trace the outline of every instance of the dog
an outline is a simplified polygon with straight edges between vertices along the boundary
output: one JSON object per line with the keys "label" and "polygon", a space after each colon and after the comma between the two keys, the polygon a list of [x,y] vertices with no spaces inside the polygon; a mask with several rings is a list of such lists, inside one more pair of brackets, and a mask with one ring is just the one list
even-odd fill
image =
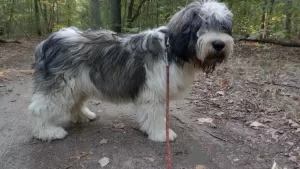
{"label": "dog", "polygon": [[[35,50],[34,77],[34,86],[32,100],[29,109],[32,120],[33,136],[39,139],[47,141],[63,138],[68,134],[58,122],[63,116],[67,116],[73,123],[84,123],[95,119],[96,115],[84,104],[88,99],[94,97],[98,99],[116,103],[126,103],[130,102],[134,104],[138,122],[142,131],[148,134],[148,138],[154,141],[162,142],[166,140],[165,116],[166,70],[166,62],[164,58],[166,54],[166,42],[170,45],[167,53],[170,70],[170,100],[181,99],[189,93],[197,72],[202,70],[207,73],[212,72],[216,66],[232,55],[234,43],[231,36],[232,30],[233,15],[226,5],[213,0],[192,2],[174,15],[166,26],[163,26],[136,34],[121,35],[109,30],[89,30],[83,31],[75,27],[64,28],[52,34],[48,38],[37,45]],[[169,134],[171,142],[178,136],[171,128]]]}

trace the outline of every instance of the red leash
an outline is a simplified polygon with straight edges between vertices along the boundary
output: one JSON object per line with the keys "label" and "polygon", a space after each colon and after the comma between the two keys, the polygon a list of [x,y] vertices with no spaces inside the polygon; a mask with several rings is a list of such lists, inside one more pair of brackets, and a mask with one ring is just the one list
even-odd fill
{"label": "red leash", "polygon": [[169,45],[169,38],[167,38],[166,45],[166,52],[165,56],[166,66],[166,118],[166,145],[167,157],[168,169],[171,169],[171,153],[170,146],[169,129],[169,61],[168,57]]}
{"label": "red leash", "polygon": [[169,65],[167,65],[166,68],[166,86],[167,84],[166,89],[166,145],[167,155],[168,169],[171,169],[171,155],[170,148],[169,131]]}

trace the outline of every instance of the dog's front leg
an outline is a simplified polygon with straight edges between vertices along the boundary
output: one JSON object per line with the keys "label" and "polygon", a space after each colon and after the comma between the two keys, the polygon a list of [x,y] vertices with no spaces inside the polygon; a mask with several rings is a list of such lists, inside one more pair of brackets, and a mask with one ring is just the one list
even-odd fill
{"label": "dog's front leg", "polygon": [[[163,103],[159,103],[144,102],[136,104],[136,107],[137,119],[140,125],[143,132],[146,132],[151,140],[159,142],[165,142],[166,140],[166,134],[165,113],[165,104]],[[171,142],[172,141],[176,140],[177,135],[174,131],[170,129],[169,132]]]}

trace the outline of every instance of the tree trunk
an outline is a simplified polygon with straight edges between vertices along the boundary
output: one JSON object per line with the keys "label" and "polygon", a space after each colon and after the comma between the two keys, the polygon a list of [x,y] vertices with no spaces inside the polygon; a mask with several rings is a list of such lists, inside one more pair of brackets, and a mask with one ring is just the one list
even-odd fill
{"label": "tree trunk", "polygon": [[66,4],[67,2],[67,13],[68,17],[67,22],[68,27],[71,26],[72,22],[71,24],[71,18],[70,20],[71,16],[71,2],[70,1],[72,0],[67,0]]}
{"label": "tree trunk", "polygon": [[265,36],[264,37],[265,34],[266,29],[265,31],[266,28],[266,12],[267,4],[267,0],[264,0],[264,3],[262,5],[262,9],[261,24],[261,31],[263,32],[260,37],[262,40]]}
{"label": "tree trunk", "polygon": [[44,31],[46,31],[48,33],[50,33],[49,29],[49,25],[48,16],[47,8],[46,4],[43,4],[43,9],[40,10],[44,12],[43,13],[44,25],[43,23]]}
{"label": "tree trunk", "polygon": [[133,10],[134,0],[130,0],[130,3],[128,9],[127,25],[128,28],[132,28],[132,23],[137,19],[140,14],[141,9],[144,4],[147,0],[140,0],[140,2],[136,11],[134,15],[133,14]]}
{"label": "tree trunk", "polygon": [[124,7],[123,20],[122,25],[125,26],[126,21],[125,23],[126,19],[127,13],[127,6],[128,0],[125,0],[124,4],[125,2]]}
{"label": "tree trunk", "polygon": [[59,1],[56,5],[56,24],[60,24],[60,10]]}
{"label": "tree trunk", "polygon": [[140,14],[141,9],[143,5],[144,5],[147,0],[140,0],[140,3],[137,9],[135,14],[131,19],[131,23],[132,23],[137,19]]}
{"label": "tree trunk", "polygon": [[40,22],[40,14],[39,9],[38,0],[34,0],[34,4],[35,16],[36,28],[37,34],[38,36],[42,36],[42,34]]}
{"label": "tree trunk", "polygon": [[159,4],[159,0],[157,0],[156,3],[156,27],[159,27],[159,10],[160,12],[159,7],[160,7]]}
{"label": "tree trunk", "polygon": [[111,16],[112,30],[116,32],[121,32],[121,0],[110,0],[111,4]]}
{"label": "tree trunk", "polygon": [[128,8],[127,22],[127,26],[128,28],[132,28],[132,22],[131,21],[133,13],[134,0],[130,0]]}
{"label": "tree trunk", "polygon": [[268,38],[269,34],[268,28],[270,24],[270,20],[273,13],[274,6],[275,0],[271,0],[269,10],[267,19],[266,24],[266,31],[267,29],[266,33],[265,38]]}
{"label": "tree trunk", "polygon": [[293,1],[291,0],[286,0],[286,19],[285,28],[286,32],[286,36],[289,40],[291,37],[292,21],[292,15]]}
{"label": "tree trunk", "polygon": [[91,16],[91,28],[95,29],[99,29],[101,24],[100,13],[100,1],[98,0],[90,0],[90,4]]}
{"label": "tree trunk", "polygon": [[12,0],[11,6],[10,9],[10,16],[8,22],[6,23],[7,37],[9,40],[10,36],[10,31],[12,28],[11,29],[13,17],[14,12],[15,0]]}
{"label": "tree trunk", "polygon": [[51,9],[49,21],[48,28],[48,33],[52,32],[54,27],[55,17],[55,1],[57,0],[53,0],[52,6]]}

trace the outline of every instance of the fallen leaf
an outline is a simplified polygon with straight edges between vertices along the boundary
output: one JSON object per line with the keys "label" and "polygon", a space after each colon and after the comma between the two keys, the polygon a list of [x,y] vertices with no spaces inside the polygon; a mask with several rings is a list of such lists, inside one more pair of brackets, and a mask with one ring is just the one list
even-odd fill
{"label": "fallen leaf", "polygon": [[217,101],[219,99],[217,98],[211,98],[210,101]]}
{"label": "fallen leaf", "polygon": [[236,158],[232,160],[235,162],[239,161],[239,158]]}
{"label": "fallen leaf", "polygon": [[294,132],[300,132],[300,128],[296,128],[298,129]]}
{"label": "fallen leaf", "polygon": [[79,155],[73,156],[69,158],[71,159],[75,159],[80,160],[84,158],[87,158],[88,156],[94,154],[90,151],[89,153],[85,152],[80,152]]}
{"label": "fallen leaf", "polygon": [[273,165],[271,169],[278,169],[277,165],[278,164],[274,161]]}
{"label": "fallen leaf", "polygon": [[268,131],[271,135],[274,140],[278,141],[278,137],[280,137],[276,134],[278,130],[274,129],[275,128],[270,128]]}
{"label": "fallen leaf", "polygon": [[217,116],[221,116],[225,114],[224,112],[220,112],[216,113]]}
{"label": "fallen leaf", "polygon": [[198,124],[211,123],[213,122],[213,119],[211,118],[199,118],[197,119],[198,123]]}
{"label": "fallen leaf", "polygon": [[9,102],[16,102],[16,100],[12,100]]}
{"label": "fallen leaf", "polygon": [[195,169],[205,169],[205,166],[203,165],[197,165],[196,164]]}
{"label": "fallen leaf", "polygon": [[229,86],[229,82],[228,79],[224,78],[221,80],[221,85],[220,83],[221,88],[227,88]]}
{"label": "fallen leaf", "polygon": [[224,96],[225,94],[225,92],[223,91],[218,91],[217,94],[221,96]]}
{"label": "fallen leaf", "polygon": [[6,87],[6,85],[2,85],[1,83],[0,87]]}
{"label": "fallen leaf", "polygon": [[231,104],[235,102],[232,100],[228,100],[228,104],[229,103]]}
{"label": "fallen leaf", "polygon": [[103,158],[99,160],[99,163],[101,167],[104,167],[109,164],[110,160],[109,162],[109,158],[105,157],[103,157]]}
{"label": "fallen leaf", "polygon": [[32,75],[34,72],[33,68],[32,70],[20,70],[20,73],[24,73],[28,75]]}
{"label": "fallen leaf", "polygon": [[265,123],[269,123],[273,121],[272,119],[268,119],[266,118],[261,120]]}
{"label": "fallen leaf", "polygon": [[4,78],[4,77],[8,76],[8,72],[0,72],[0,78]]}
{"label": "fallen leaf", "polygon": [[295,144],[292,142],[286,142],[289,146],[293,146]]}
{"label": "fallen leaf", "polygon": [[117,123],[119,124],[115,124],[112,126],[116,129],[124,129],[125,128],[125,124],[123,123]]}
{"label": "fallen leaf", "polygon": [[101,146],[103,144],[106,144],[108,141],[108,139],[102,139],[100,142]]}
{"label": "fallen leaf", "polygon": [[259,129],[257,128],[262,127],[266,126],[256,121],[255,121],[251,123],[250,126],[251,127],[255,129]]}
{"label": "fallen leaf", "polygon": [[144,157],[143,159],[147,160],[151,162],[154,162],[154,159],[151,157]]}
{"label": "fallen leaf", "polygon": [[292,156],[287,159],[291,161],[292,161],[298,164],[300,164],[300,156]]}
{"label": "fallen leaf", "polygon": [[299,124],[290,119],[289,121],[288,119],[288,122],[290,126],[295,128],[299,128],[300,126]]}

